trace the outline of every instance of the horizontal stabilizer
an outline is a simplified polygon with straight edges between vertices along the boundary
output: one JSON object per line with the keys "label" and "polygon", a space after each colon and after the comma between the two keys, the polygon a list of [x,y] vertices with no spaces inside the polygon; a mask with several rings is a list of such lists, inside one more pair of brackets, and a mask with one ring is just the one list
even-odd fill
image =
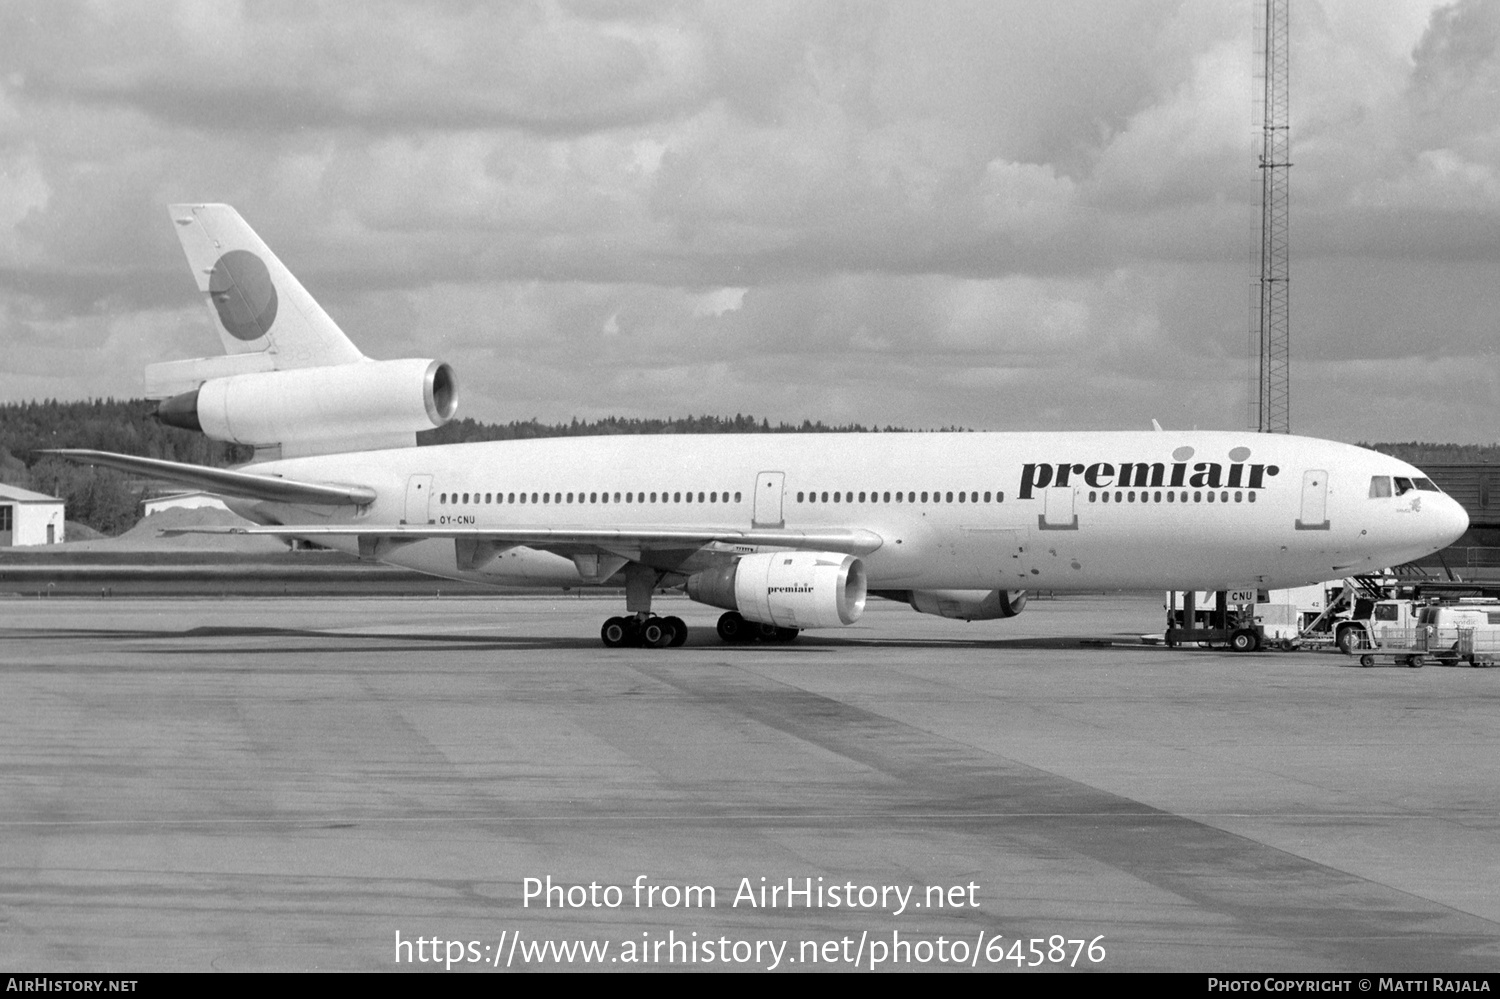
{"label": "horizontal stabilizer", "polygon": [[575,528],[529,528],[443,527],[434,525],[366,526],[287,525],[270,527],[207,527],[164,530],[165,537],[193,533],[218,534],[251,534],[311,538],[341,536],[398,541],[436,538],[481,540],[500,545],[522,545],[535,548],[587,547],[605,549],[695,549],[714,542],[736,545],[772,546],[867,555],[883,545],[881,535],[862,529],[799,530],[720,527],[615,529]]}
{"label": "horizontal stabilizer", "polygon": [[275,370],[275,358],[267,353],[233,354],[212,357],[163,362],[147,365],[144,372],[146,397],[158,401],[194,390],[210,379]]}
{"label": "horizontal stabilizer", "polygon": [[165,480],[227,497],[308,505],[343,506],[361,506],[374,502],[376,491],[366,486],[303,482],[274,476],[224,469],[218,469],[176,462],[83,449],[51,449],[38,452],[58,456],[71,461],[111,468],[131,474]]}

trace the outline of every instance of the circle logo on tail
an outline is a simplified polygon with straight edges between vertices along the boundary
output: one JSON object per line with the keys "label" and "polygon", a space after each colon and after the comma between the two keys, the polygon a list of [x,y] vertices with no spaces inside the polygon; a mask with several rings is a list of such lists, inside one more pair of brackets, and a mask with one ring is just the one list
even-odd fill
{"label": "circle logo on tail", "polygon": [[243,250],[232,250],[219,257],[210,274],[209,295],[223,325],[231,335],[242,341],[256,340],[268,333],[277,315],[278,299],[275,287],[263,261],[253,253]]}

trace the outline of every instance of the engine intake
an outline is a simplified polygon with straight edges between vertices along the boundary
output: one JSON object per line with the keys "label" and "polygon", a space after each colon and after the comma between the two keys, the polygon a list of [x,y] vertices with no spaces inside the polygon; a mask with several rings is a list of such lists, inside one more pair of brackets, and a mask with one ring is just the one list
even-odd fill
{"label": "engine intake", "polygon": [[863,612],[867,591],[866,575],[861,559],[847,554],[818,552],[782,552],[744,556],[732,563],[689,576],[686,586],[689,597],[697,602],[736,611],[750,621],[790,628],[838,627],[855,623]]}
{"label": "engine intake", "polygon": [[972,590],[913,590],[908,593],[908,602],[912,608],[921,613],[971,621],[1014,617],[1024,609],[1028,598],[1025,590],[1010,591],[997,589],[992,591]]}
{"label": "engine intake", "polygon": [[163,423],[201,432],[215,439],[265,448],[280,447],[283,456],[326,453],[333,451],[412,446],[417,431],[443,426],[457,409],[457,381],[450,365],[429,359],[406,359],[237,374],[208,380],[193,390],[161,402],[156,415]]}

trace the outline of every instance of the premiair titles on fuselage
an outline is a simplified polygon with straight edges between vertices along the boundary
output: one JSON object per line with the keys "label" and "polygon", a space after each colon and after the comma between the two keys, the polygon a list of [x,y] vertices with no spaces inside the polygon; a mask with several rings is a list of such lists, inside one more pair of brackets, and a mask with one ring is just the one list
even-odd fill
{"label": "premiair titles on fuselage", "polygon": [[1018,494],[1019,499],[1032,499],[1035,489],[1073,486],[1072,477],[1079,476],[1084,484],[1092,488],[1232,488],[1260,489],[1265,487],[1265,479],[1279,475],[1279,466],[1236,462],[1225,466],[1217,462],[1199,462],[1192,464],[1190,474],[1188,462],[1128,462],[1117,465],[1105,462],[1081,463],[1064,461],[1055,463],[1027,463],[1022,466]]}

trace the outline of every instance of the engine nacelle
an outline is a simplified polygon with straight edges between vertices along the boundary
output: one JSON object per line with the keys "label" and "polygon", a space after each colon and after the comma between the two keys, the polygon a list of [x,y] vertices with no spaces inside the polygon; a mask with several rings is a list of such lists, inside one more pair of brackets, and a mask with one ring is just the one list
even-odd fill
{"label": "engine nacelle", "polygon": [[266,448],[280,447],[282,457],[414,445],[416,432],[441,426],[456,413],[457,381],[449,364],[427,359],[402,359],[249,373],[209,379],[196,389],[161,402],[157,415],[164,423],[205,433],[215,439]]}
{"label": "engine nacelle", "polygon": [[914,590],[909,592],[908,601],[913,609],[921,613],[971,621],[1013,617],[1020,613],[1026,605],[1027,595],[1025,590],[1008,591],[1004,590]]}
{"label": "engine nacelle", "polygon": [[744,556],[732,563],[689,576],[686,586],[689,597],[697,602],[736,611],[750,621],[790,628],[838,627],[855,623],[863,612],[867,591],[866,575],[861,559],[851,555],[819,552],[782,552]]}

